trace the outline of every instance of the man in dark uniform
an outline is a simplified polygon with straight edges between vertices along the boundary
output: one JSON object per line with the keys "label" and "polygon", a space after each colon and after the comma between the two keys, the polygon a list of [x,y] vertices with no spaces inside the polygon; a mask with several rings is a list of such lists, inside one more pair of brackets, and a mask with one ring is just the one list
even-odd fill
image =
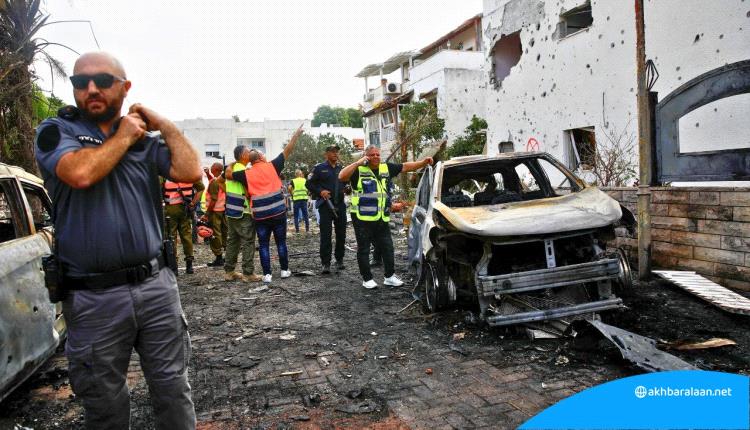
{"label": "man in dark uniform", "polygon": [[88,53],[77,59],[71,78],[77,109],[72,106],[61,110],[59,117],[48,119],[37,127],[36,156],[47,189],[53,200],[57,253],[63,274],[62,283],[69,292],[63,306],[68,332],[66,346],[70,382],[76,396],[81,399],[85,410],[86,427],[90,429],[128,429],[130,416],[129,397],[126,375],[133,347],[137,350],[149,389],[156,427],[160,429],[195,429],[196,420],[187,373],[190,344],[186,320],[182,310],[174,272],[165,266],[159,217],[161,202],[158,175],[175,181],[191,183],[200,179],[201,173],[197,153],[175,125],[154,111],[139,104],[131,105],[127,115],[120,117],[123,102],[131,85],[120,62],[107,53]]}
{"label": "man in dark uniform", "polygon": [[331,240],[332,232],[335,228],[336,244],[335,251],[336,267],[337,271],[345,269],[344,262],[347,218],[346,213],[346,205],[344,199],[344,188],[345,184],[340,181],[338,177],[342,167],[338,162],[340,148],[334,144],[325,149],[326,161],[315,166],[309,179],[306,184],[307,188],[316,199],[315,206],[319,213],[320,219],[319,223],[320,231],[320,255],[322,266],[321,274],[329,274],[330,270],[332,247]]}

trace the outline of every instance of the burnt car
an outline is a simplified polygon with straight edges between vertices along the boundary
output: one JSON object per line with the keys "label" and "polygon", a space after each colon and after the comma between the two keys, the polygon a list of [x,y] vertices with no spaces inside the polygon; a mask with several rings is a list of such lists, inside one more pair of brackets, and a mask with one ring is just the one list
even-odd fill
{"label": "burnt car", "polygon": [[0,401],[31,375],[53,354],[65,335],[65,324],[60,303],[52,305],[45,285],[41,259],[50,254],[53,237],[50,200],[43,186],[43,181],[19,168],[0,163]]}
{"label": "burnt car", "polygon": [[549,154],[538,152],[524,153],[504,153],[497,156],[471,156],[442,161],[426,169],[419,184],[408,236],[410,262],[417,276],[417,288],[428,311],[436,312],[463,300],[478,306],[481,319],[491,325],[533,324],[549,320],[568,320],[589,317],[598,312],[623,307],[621,296],[632,287],[630,269],[622,250],[608,250],[607,243],[615,239],[615,228],[622,226],[632,230],[636,224],[633,214],[604,192],[585,183]]}

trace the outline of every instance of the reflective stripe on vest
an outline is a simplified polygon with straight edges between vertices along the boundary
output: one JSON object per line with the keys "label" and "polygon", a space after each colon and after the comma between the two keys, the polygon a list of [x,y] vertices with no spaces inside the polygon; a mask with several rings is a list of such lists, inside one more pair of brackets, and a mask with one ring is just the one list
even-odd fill
{"label": "reflective stripe on vest", "polygon": [[182,204],[185,202],[191,202],[193,195],[193,183],[180,183],[167,180],[165,181],[163,186],[164,190],[163,198],[166,205],[173,205]]}
{"label": "reflective stripe on vest", "polygon": [[351,211],[356,214],[358,219],[364,221],[373,221],[382,220],[385,222],[389,222],[390,197],[388,187],[389,174],[387,164],[380,164],[378,168],[378,177],[376,177],[370,168],[366,166],[359,166],[358,171],[359,175],[357,187],[353,192],[351,202],[352,207]]}
{"label": "reflective stripe on vest", "polygon": [[200,203],[200,207],[202,212],[206,212],[207,208],[207,198],[208,192],[206,189],[201,196]]}
{"label": "reflective stripe on vest", "polygon": [[[242,218],[244,212],[249,212],[249,210],[245,196],[246,192],[245,188],[241,182],[235,181],[227,178],[226,183],[226,193],[225,216],[232,218]],[[245,171],[245,165],[238,162],[234,164],[233,172]]]}
{"label": "reflective stripe on vest", "polygon": [[307,200],[308,196],[306,186],[306,178],[292,178],[293,188],[293,192],[292,199],[296,201],[301,200]]}
{"label": "reflective stripe on vest", "polygon": [[250,197],[250,208],[256,221],[270,218],[286,213],[286,203],[283,192],[283,185],[272,163],[262,161],[252,165],[250,169],[246,170],[247,186],[247,192]]}

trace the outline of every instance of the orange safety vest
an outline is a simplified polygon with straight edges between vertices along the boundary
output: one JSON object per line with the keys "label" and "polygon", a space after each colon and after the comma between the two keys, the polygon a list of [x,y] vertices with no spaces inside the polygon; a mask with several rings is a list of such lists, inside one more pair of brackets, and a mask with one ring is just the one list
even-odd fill
{"label": "orange safety vest", "polygon": [[167,180],[164,183],[164,201],[166,205],[176,205],[191,202],[194,194],[192,183],[180,183]]}
{"label": "orange safety vest", "polygon": [[261,220],[271,218],[277,216],[286,212],[286,203],[283,192],[283,185],[272,163],[268,162],[259,162],[252,165],[251,169],[245,171],[247,182],[247,193],[249,197],[251,210],[255,220]]}
{"label": "orange safety vest", "polygon": [[[216,201],[213,207],[213,212],[225,212],[226,196],[226,192],[219,185],[218,189],[218,193]],[[210,207],[210,205],[213,199],[211,195],[207,188],[205,192],[206,194],[206,208]],[[213,179],[211,182],[215,181],[217,179]]]}

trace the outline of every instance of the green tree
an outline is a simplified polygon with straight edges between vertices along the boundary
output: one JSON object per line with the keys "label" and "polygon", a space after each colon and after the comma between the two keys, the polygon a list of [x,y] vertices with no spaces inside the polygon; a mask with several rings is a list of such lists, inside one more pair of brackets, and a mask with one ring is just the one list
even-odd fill
{"label": "green tree", "polygon": [[341,163],[345,165],[353,161],[352,153],[354,150],[352,143],[341,135],[322,134],[317,139],[307,134],[302,134],[299,139],[295,148],[288,160],[286,160],[284,169],[282,172],[288,180],[293,178],[296,169],[301,169],[305,175],[312,171],[313,167],[317,164],[325,161],[325,148],[331,145],[337,145],[340,147],[339,158]]}
{"label": "green tree", "polygon": [[401,108],[400,115],[402,121],[399,126],[399,140],[401,156],[399,160],[404,160],[408,150],[412,151],[412,158],[418,157],[422,152],[426,143],[438,140],[443,138],[445,121],[438,116],[436,107],[431,103],[424,101],[418,101],[409,103]]}
{"label": "green tree", "polygon": [[60,99],[53,94],[48,97],[35,85],[34,86],[33,101],[34,123],[38,123],[47,118],[56,116],[58,110],[66,105],[64,101]]}
{"label": "green tree", "polygon": [[0,161],[20,166],[30,172],[37,172],[33,146],[33,129],[39,113],[34,110],[35,90],[33,83],[38,79],[32,67],[35,59],[40,59],[48,64],[53,74],[64,77],[66,73],[61,63],[49,55],[44,49],[55,44],[35,36],[46,23],[49,16],[42,13],[39,8],[41,0],[0,0]]}
{"label": "green tree", "polygon": [[461,156],[482,154],[486,143],[486,130],[488,126],[487,121],[473,114],[470,124],[466,127],[462,136],[457,137],[452,145],[445,150],[445,155],[447,159]]}
{"label": "green tree", "polygon": [[318,127],[323,123],[331,125],[338,125],[346,127],[362,128],[362,112],[357,108],[332,107],[328,105],[320,105],[314,113],[311,123],[312,127]]}

